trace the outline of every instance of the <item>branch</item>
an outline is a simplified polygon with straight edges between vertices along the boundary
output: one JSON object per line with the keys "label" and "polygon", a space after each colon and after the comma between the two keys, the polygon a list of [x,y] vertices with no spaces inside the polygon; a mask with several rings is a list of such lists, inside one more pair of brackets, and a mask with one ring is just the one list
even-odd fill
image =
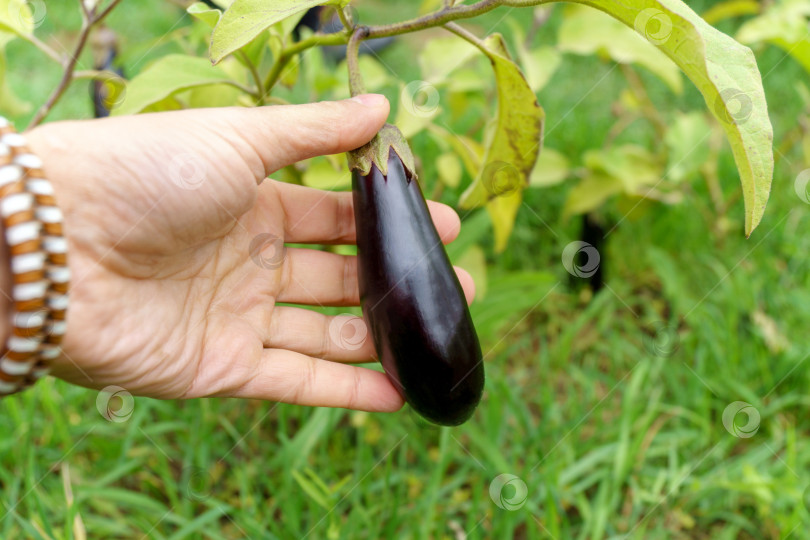
{"label": "branch", "polygon": [[96,24],[104,20],[110,13],[122,0],[112,0],[110,4],[99,14],[93,19],[93,24]]}
{"label": "branch", "polygon": [[73,75],[73,80],[89,79],[102,80],[116,79],[124,81],[123,77],[112,71],[106,70],[99,70],[94,69],[90,70],[76,70]]}
{"label": "branch", "polygon": [[62,59],[59,54],[52,48],[40,40],[33,34],[18,34],[20,38],[24,40],[33,45],[50,58],[58,63],[62,63]]}
{"label": "branch", "polygon": [[29,125],[28,130],[40,124],[49,113],[67,89],[74,77],[74,72],[79,58],[87,43],[90,33],[95,25],[103,21],[109,14],[122,0],[112,0],[108,6],[99,14],[95,15],[95,9],[89,12],[87,10],[83,0],[80,0],[83,17],[79,38],[70,57],[65,64],[63,76],[58,85],[51,94],[45,104],[43,104],[34,116]]}
{"label": "branch", "polygon": [[69,60],[64,68],[63,76],[58,85],[51,94],[45,104],[42,105],[29,124],[28,129],[35,127],[41,123],[64,93],[71,82],[73,78],[73,73],[79,57],[86,44],[92,26],[86,19],[82,24],[79,39]]}
{"label": "branch", "polygon": [[265,79],[264,86],[265,93],[269,93],[280,77],[284,68],[295,55],[308,49],[315,46],[328,45],[338,45],[345,44],[349,36],[345,32],[330,34],[315,34],[303,40],[297,42],[282,51]]}
{"label": "branch", "polygon": [[[500,5],[504,5],[503,0],[480,0],[474,4],[454,6],[446,4],[441,10],[415,19],[393,24],[374,26],[369,26],[366,38],[374,38],[398,35],[442,25],[455,20],[474,17],[492,10]],[[264,86],[265,93],[269,93],[280,77],[284,68],[294,56],[314,46],[346,44],[350,36],[349,32],[339,32],[331,34],[317,34],[295,43],[282,51],[265,79]]]}
{"label": "branch", "polygon": [[[470,5],[446,6],[441,10],[410,20],[392,24],[369,27],[369,38],[374,38],[392,36],[443,25],[456,20],[474,17],[490,11],[502,5],[509,5],[506,0],[481,0]],[[533,0],[536,4],[539,0]]]}

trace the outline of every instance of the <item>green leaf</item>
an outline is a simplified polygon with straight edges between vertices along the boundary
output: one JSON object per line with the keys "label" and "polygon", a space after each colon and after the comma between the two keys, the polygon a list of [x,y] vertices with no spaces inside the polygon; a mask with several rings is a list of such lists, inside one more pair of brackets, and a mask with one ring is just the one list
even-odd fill
{"label": "green leaf", "polygon": [[752,44],[762,42],[767,42],[779,47],[792,56],[810,73],[810,41],[807,30],[808,26],[807,18],[810,14],[810,0],[788,0],[773,5],[763,14],[745,23],[738,31],[737,38],[741,43]]}
{"label": "green leaf", "polygon": [[[361,55],[358,59],[358,65],[368,91],[378,91],[391,82],[392,78],[391,70],[376,58],[370,55]],[[349,98],[348,89],[348,71],[345,60],[339,64],[335,70],[341,83],[339,89],[346,92],[345,97]]]}
{"label": "green leaf", "polygon": [[320,157],[311,160],[310,165],[303,174],[302,181],[304,185],[315,188],[325,190],[342,190],[351,187],[351,175],[347,168],[345,159],[340,159],[336,163],[324,158]]}
{"label": "green leaf", "polygon": [[510,58],[501,34],[493,34],[482,41],[483,50],[490,60],[494,69],[498,94],[498,110],[496,123],[484,155],[483,164],[475,180],[462,196],[460,204],[465,209],[486,204],[494,226],[496,251],[502,251],[505,247],[512,230],[516,214],[522,202],[522,189],[528,185],[528,178],[536,162],[540,151],[545,113],[538,103],[535,95],[519,68]]}
{"label": "green leaf", "polygon": [[338,4],[343,3],[337,0],[326,1],[322,0],[275,0],[271,1],[263,0],[235,0],[223,15],[214,30],[209,54],[212,62],[216,64],[228,55],[244,46],[269,27],[287,18],[303,12],[315,6],[329,4]]}
{"label": "green leaf", "polygon": [[318,487],[315,483],[308,479],[302,474],[294,469],[291,474],[301,489],[305,492],[307,496],[324,509],[330,509],[333,505],[328,499],[328,493],[324,493],[322,489]]}
{"label": "green leaf", "polygon": [[221,10],[209,7],[208,5],[202,2],[196,2],[188,7],[186,11],[193,17],[209,26],[210,28],[214,28],[219,21],[222,14]]}
{"label": "green leaf", "polygon": [[301,59],[300,55],[296,55],[290,62],[281,74],[279,80],[281,84],[290,89],[294,87],[298,79],[300,71]]}
{"label": "green leaf", "polygon": [[551,148],[544,147],[530,176],[529,187],[549,187],[563,182],[568,176],[570,172],[570,164],[567,158],[561,153]]}
{"label": "green leaf", "polygon": [[115,116],[138,113],[153,104],[163,100],[179,92],[195,87],[216,84],[225,84],[239,86],[224,70],[219,67],[211,65],[206,59],[179,54],[173,54],[161,58],[152,64],[127,84],[125,97],[121,105],[112,111]]}
{"label": "green leaf", "polygon": [[[16,36],[25,36],[33,33],[35,20],[34,19],[35,14],[30,9],[29,3],[24,0],[0,0],[0,47],[4,46]],[[44,3],[40,5],[44,8]]]}
{"label": "green leaf", "polygon": [[7,62],[5,50],[0,46],[0,103],[2,107],[3,114],[11,117],[18,116],[28,113],[32,108],[31,103],[19,98],[13,91],[8,83],[7,76]]}
{"label": "green leaf", "polygon": [[668,149],[668,162],[667,177],[676,182],[682,181],[691,174],[697,172],[709,157],[710,151],[708,142],[711,128],[707,122],[704,114],[697,112],[685,113],[678,114],[667,130],[664,141]]}
{"label": "green leaf", "polygon": [[681,74],[677,66],[667,60],[664,54],[632,30],[601,12],[583,6],[571,5],[565,11],[565,17],[558,33],[558,45],[561,51],[583,55],[599,54],[607,56],[618,63],[625,64],[633,63],[644,67],[654,74],[667,84],[674,93],[680,94],[683,89]]}
{"label": "green leaf", "polygon": [[690,8],[680,0],[629,0],[622,2],[607,0],[572,0],[606,12],[642,34],[675,62],[693,82],[702,94],[710,110],[723,126],[731,146],[740,175],[745,205],[745,232],[748,237],[761,220],[768,200],[773,174],[773,133],[759,71],[752,51],[706,23]]}
{"label": "green leaf", "polygon": [[182,100],[187,103],[189,108],[203,108],[220,107],[237,106],[240,97],[245,96],[242,92],[235,88],[223,85],[207,85],[195,87],[179,95]]}

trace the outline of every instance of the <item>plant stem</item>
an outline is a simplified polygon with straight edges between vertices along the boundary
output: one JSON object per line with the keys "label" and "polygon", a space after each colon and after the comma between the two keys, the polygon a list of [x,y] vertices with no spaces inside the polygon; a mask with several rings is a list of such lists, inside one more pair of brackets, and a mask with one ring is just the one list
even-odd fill
{"label": "plant stem", "polygon": [[84,5],[83,0],[80,0],[83,19],[81,28],[79,38],[74,48],[73,52],[65,64],[63,75],[58,85],[51,94],[45,104],[43,104],[34,116],[28,127],[30,129],[40,124],[52,109],[67,89],[74,77],[74,71],[80,56],[86,45],[90,34],[94,26],[103,21],[115,7],[119,4],[121,0],[112,0],[108,6],[100,13],[96,15],[96,7],[92,10],[88,11]]}
{"label": "plant stem", "polygon": [[355,24],[354,20],[352,19],[351,14],[346,11],[347,8],[336,7],[338,15],[343,25],[347,32],[353,31]]}
{"label": "plant stem", "polygon": [[[367,27],[368,32],[365,38],[373,38],[397,35],[442,25],[455,20],[474,17],[492,10],[502,4],[502,0],[481,0],[470,5],[451,6],[447,5],[438,11],[421,17],[399,23]],[[317,34],[293,44],[282,51],[265,79],[264,86],[265,93],[269,93],[280,77],[285,67],[294,56],[314,46],[345,44],[351,35],[347,32],[329,34]]]}
{"label": "plant stem", "polygon": [[86,20],[82,24],[79,39],[70,58],[64,68],[63,76],[58,85],[51,94],[45,104],[37,111],[28,127],[30,129],[40,124],[51,110],[64,93],[71,82],[73,78],[73,73],[79,57],[86,44],[92,26],[90,22]]}
{"label": "plant stem", "polygon": [[439,26],[456,20],[474,17],[492,10],[501,5],[507,5],[503,0],[481,0],[472,4],[447,7],[435,12],[410,20],[392,24],[369,27],[368,38],[374,38],[392,36],[411,32],[431,27]]}
{"label": "plant stem", "polygon": [[260,76],[255,65],[253,63],[244,52],[243,50],[238,51],[240,56],[248,68],[256,86],[256,96],[260,97],[263,93],[263,84]]}
{"label": "plant stem", "polygon": [[73,75],[73,80],[90,79],[100,80],[117,79],[123,81],[123,77],[112,71],[106,70],[99,70],[94,69],[90,70],[76,70]]}
{"label": "plant stem", "polygon": [[93,24],[96,24],[100,22],[110,14],[110,12],[123,0],[112,0],[108,6],[99,14],[94,17]]}
{"label": "plant stem", "polygon": [[21,34],[19,37],[33,45],[45,54],[50,58],[58,63],[62,63],[62,59],[58,53],[52,48],[40,40],[33,34]]}
{"label": "plant stem", "polygon": [[631,91],[639,102],[642,113],[653,126],[659,141],[663,139],[667,131],[667,127],[666,123],[656,108],[651,99],[642,80],[633,68],[626,64],[618,64],[622,73],[627,81]]}
{"label": "plant stem", "polygon": [[444,28],[449,31],[464,39],[481,50],[485,55],[489,56],[491,53],[485,46],[483,41],[472,33],[454,22],[449,22],[443,25]]}
{"label": "plant stem", "polygon": [[349,75],[349,80],[350,92],[353,97],[359,95],[366,93],[365,86],[359,67],[359,47],[362,42],[368,35],[368,27],[362,26],[355,29],[351,36],[347,46],[346,55],[347,67]]}
{"label": "plant stem", "polygon": [[314,46],[331,45],[338,45],[346,43],[348,36],[346,33],[335,33],[331,34],[315,34],[307,38],[293,44],[282,51],[264,81],[264,87],[265,93],[269,93],[280,77],[285,67],[294,56]]}

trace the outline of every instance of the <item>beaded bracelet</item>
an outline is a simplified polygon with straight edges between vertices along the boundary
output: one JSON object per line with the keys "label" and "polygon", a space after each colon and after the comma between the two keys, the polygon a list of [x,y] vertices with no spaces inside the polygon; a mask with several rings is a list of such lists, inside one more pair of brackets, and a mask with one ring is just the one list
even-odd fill
{"label": "beaded bracelet", "polygon": [[47,373],[50,362],[60,355],[60,346],[66,327],[65,317],[68,304],[69,271],[67,265],[67,244],[63,235],[61,210],[57,207],[52,186],[43,173],[41,160],[29,151],[23,138],[4,117],[0,117],[0,217],[8,250],[13,287],[11,293],[12,308],[11,315],[13,330],[5,345],[0,362],[0,395],[13,394],[32,384]]}

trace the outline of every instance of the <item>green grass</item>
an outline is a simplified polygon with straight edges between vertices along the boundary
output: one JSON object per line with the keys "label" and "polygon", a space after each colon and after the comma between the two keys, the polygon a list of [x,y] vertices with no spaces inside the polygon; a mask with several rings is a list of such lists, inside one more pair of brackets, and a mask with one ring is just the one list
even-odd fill
{"label": "green grass", "polygon": [[[406,411],[385,415],[222,399],[164,402],[136,397],[131,417],[119,423],[106,421],[95,407],[98,393],[48,379],[24,394],[0,401],[1,538],[74,538],[74,530],[87,530],[87,538],[461,538],[768,538],[810,538],[810,420],[810,351],[804,343],[810,323],[810,207],[796,198],[792,183],[804,160],[796,149],[777,165],[772,197],[762,224],[749,241],[742,236],[742,203],[730,211],[731,232],[722,236],[698,208],[708,208],[709,195],[699,181],[679,206],[650,205],[610,233],[603,256],[609,287],[592,298],[571,282],[559,259],[565,245],[578,237],[578,222],[560,218],[567,185],[527,192],[527,202],[550,226],[523,208],[507,253],[491,254],[491,233],[484,213],[466,215],[461,240],[450,251],[454,257],[474,242],[488,249],[489,292],[472,306],[487,360],[487,392],[473,420],[458,428],[435,428]],[[614,120],[610,108],[624,84],[614,72],[569,115],[563,117],[590,89],[581,82],[599,79],[611,66],[596,59],[566,56],[561,71],[540,96],[553,129],[546,142],[579,164],[583,150],[600,147]],[[771,103],[777,143],[800,114],[793,82],[808,77],[774,48],[757,52]],[[127,1],[110,22],[130,44],[164,34],[175,23],[177,12],[154,0],[148,10]],[[58,74],[25,47],[15,44],[8,50],[15,88],[30,88],[31,101],[42,102]],[[736,400],[750,403],[761,417],[752,437],[736,437],[724,426],[723,411]],[[500,474],[514,474],[527,488],[526,503],[513,511],[499,507],[488,491]],[[404,40],[382,56],[404,82],[418,78],[412,54],[419,41]],[[654,100],[663,111],[699,109],[702,100],[692,88],[675,100],[644,74]],[[54,112],[53,119],[89,115],[85,88],[76,86]],[[722,188],[727,198],[739,191],[734,163],[726,150],[721,159]],[[782,350],[769,349],[769,330],[761,314],[768,316],[789,344]],[[427,168],[438,150],[426,138],[414,143]],[[642,125],[626,135],[631,140],[655,145]],[[486,30],[500,20],[497,11],[478,23]],[[516,494],[514,482],[500,492],[507,502]],[[604,211],[613,218],[622,216],[613,202]],[[128,58],[136,72],[142,52]],[[158,55],[171,45],[160,44],[148,55]],[[58,29],[44,26],[43,37]]]}

